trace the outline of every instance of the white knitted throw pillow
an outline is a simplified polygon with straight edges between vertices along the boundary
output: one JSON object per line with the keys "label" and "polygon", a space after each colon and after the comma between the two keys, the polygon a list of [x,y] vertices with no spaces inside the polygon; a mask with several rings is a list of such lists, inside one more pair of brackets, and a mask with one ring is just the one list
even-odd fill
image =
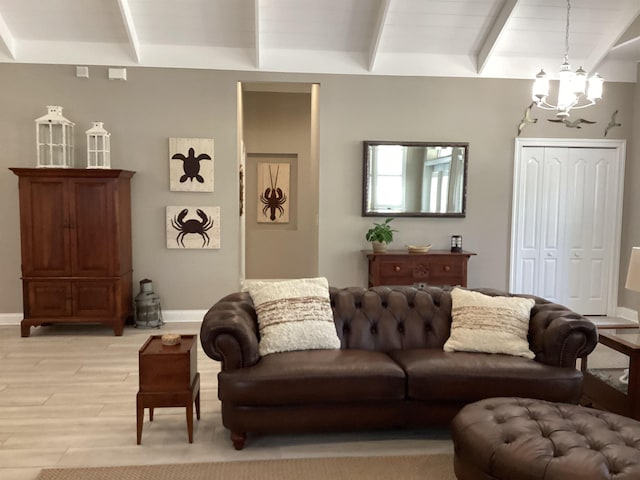
{"label": "white knitted throw pillow", "polygon": [[247,286],[257,312],[260,333],[259,352],[261,356],[278,352],[317,349],[340,349],[340,340],[336,331],[329,297],[328,282],[325,277],[269,282],[257,282]]}
{"label": "white knitted throw pillow", "polygon": [[534,353],[529,349],[529,344],[527,339],[531,309],[535,303],[533,299],[529,299],[517,297],[494,297],[458,288],[452,290],[452,322],[450,336],[444,346],[444,351],[463,351],[506,354],[525,357],[531,359],[535,357]]}

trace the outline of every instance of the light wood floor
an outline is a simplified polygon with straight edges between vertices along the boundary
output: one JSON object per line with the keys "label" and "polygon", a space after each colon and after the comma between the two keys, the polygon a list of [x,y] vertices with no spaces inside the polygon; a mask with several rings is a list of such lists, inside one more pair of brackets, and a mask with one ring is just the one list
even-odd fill
{"label": "light wood floor", "polygon": [[204,354],[198,342],[198,367],[201,377],[201,421],[194,421],[194,444],[188,443],[184,408],[156,409],[153,423],[146,414],[141,446],[136,445],[135,399],[138,388],[138,350],[149,335],[164,333],[199,334],[200,321],[191,323],[167,324],[159,330],[144,330],[127,327],[122,337],[114,337],[111,329],[100,326],[61,325],[32,329],[31,338],[20,338],[19,326],[0,326],[0,480],[33,480],[43,467],[72,466],[129,465],[327,456],[384,455],[452,452],[452,444],[447,429],[315,435],[250,436],[246,448],[239,452],[233,449],[220,419],[220,404],[217,398],[216,381],[219,365]]}

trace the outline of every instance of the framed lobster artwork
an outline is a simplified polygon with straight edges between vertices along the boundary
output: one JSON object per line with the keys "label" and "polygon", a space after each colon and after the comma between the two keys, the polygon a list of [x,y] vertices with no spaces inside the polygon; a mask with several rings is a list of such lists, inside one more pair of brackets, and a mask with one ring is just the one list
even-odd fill
{"label": "framed lobster artwork", "polygon": [[166,232],[167,248],[174,249],[220,249],[220,207],[204,206],[166,206]]}
{"label": "framed lobster artwork", "polygon": [[214,192],[214,140],[203,138],[169,138],[169,147],[170,191],[205,192]]}
{"label": "framed lobster artwork", "polygon": [[258,189],[257,214],[257,222],[262,223],[289,223],[290,201],[290,164],[286,163],[269,163],[263,162],[257,164],[257,185]]}

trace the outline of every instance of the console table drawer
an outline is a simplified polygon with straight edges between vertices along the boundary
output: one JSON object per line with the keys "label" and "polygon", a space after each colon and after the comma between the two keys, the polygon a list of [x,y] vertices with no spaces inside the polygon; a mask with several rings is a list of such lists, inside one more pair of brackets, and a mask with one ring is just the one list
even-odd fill
{"label": "console table drawer", "polygon": [[401,260],[385,259],[380,261],[380,269],[381,275],[391,278],[402,277],[406,277],[411,278],[413,275],[413,268],[411,263]]}
{"label": "console table drawer", "polygon": [[430,259],[430,270],[434,276],[450,276],[459,277],[464,274],[467,260],[466,258],[458,257],[446,257],[444,258],[434,258]]}

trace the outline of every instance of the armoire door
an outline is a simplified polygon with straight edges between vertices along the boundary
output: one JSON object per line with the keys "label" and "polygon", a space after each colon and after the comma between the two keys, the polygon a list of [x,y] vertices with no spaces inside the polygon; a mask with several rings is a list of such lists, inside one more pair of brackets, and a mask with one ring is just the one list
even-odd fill
{"label": "armoire door", "polygon": [[619,259],[619,240],[622,180],[620,169],[624,167],[617,148],[597,148],[530,146],[522,145],[517,152],[514,180],[510,290],[515,293],[533,294],[564,305],[584,315],[606,315],[616,300],[613,292],[617,292],[617,263]]}
{"label": "armoire door", "polygon": [[118,246],[117,238],[115,234],[115,217],[114,180],[97,178],[75,178],[70,180],[70,216],[72,221],[71,238],[71,248],[73,272],[75,276],[97,277],[114,276],[117,272],[116,265],[116,253]]}
{"label": "armoire door", "polygon": [[22,241],[22,267],[24,276],[55,277],[71,275],[70,247],[70,235],[71,225],[69,216],[66,182],[64,178],[47,177],[43,178],[31,177],[21,177],[20,182],[21,223]]}

